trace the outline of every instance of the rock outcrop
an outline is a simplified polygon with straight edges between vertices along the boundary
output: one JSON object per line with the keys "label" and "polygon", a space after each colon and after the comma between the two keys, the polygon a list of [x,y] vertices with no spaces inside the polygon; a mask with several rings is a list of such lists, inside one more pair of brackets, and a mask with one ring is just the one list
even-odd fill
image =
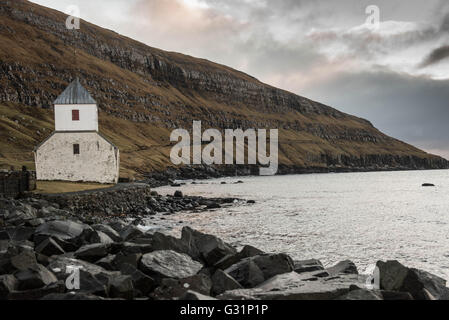
{"label": "rock outcrop", "polygon": [[[134,224],[115,219],[110,221],[108,216],[79,216],[67,209],[59,209],[57,204],[42,199],[10,200],[0,198],[0,219],[5,223],[0,228],[0,233],[8,234],[0,242],[0,299],[21,300],[81,300],[110,299],[211,300],[215,299],[248,300],[449,300],[449,292],[445,280],[424,271],[407,267],[396,261],[379,262],[380,288],[373,290],[369,289],[366,275],[359,275],[355,264],[347,260],[326,269],[319,260],[294,261],[286,254],[269,254],[248,245],[240,251],[216,237],[185,227],[180,239],[163,234],[140,231]],[[10,212],[28,207],[25,214],[10,216]],[[79,271],[79,287],[72,277],[74,270]],[[21,240],[10,239],[9,234],[22,234]],[[29,228],[31,232],[12,232]]]}
{"label": "rock outcrop", "polygon": [[[235,128],[279,129],[280,173],[288,173],[363,170],[446,168],[449,162],[439,157],[433,156],[383,134],[369,122],[300,96],[267,85],[248,75],[228,67],[176,53],[162,51],[83,21],[80,30],[70,32],[65,28],[66,15],[23,0],[0,2],[0,42],[9,49],[1,52],[0,60],[1,86],[5,89],[0,92],[0,111],[6,118],[0,118],[0,127],[4,127],[8,152],[1,155],[8,161],[19,164],[32,161],[30,151],[52,131],[52,111],[37,108],[50,108],[54,99],[75,76],[79,76],[99,103],[102,129],[122,150],[122,168],[126,175],[133,176],[167,169],[169,162],[170,131],[175,128],[190,128],[193,120],[201,120],[204,128],[230,129]],[[252,172],[250,167],[238,168],[234,166],[222,170]],[[8,153],[29,153],[18,161]],[[127,128],[122,133],[118,127]],[[74,48],[78,54],[74,58]]]}

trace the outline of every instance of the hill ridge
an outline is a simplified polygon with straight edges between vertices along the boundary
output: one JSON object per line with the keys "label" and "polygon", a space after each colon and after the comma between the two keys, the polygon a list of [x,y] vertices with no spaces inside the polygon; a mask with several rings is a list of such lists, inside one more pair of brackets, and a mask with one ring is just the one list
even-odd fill
{"label": "hill ridge", "polygon": [[[0,143],[0,164],[25,162],[32,166],[32,160],[26,153],[52,131],[51,103],[77,75],[100,105],[100,129],[122,149],[122,171],[127,175],[163,169],[169,166],[170,131],[179,127],[190,128],[193,120],[202,120],[204,128],[278,128],[280,132],[280,162],[283,167],[301,170],[307,168],[331,168],[335,167],[376,169],[383,168],[448,168],[448,161],[429,154],[380,132],[367,120],[352,116],[320,103],[268,85],[245,73],[207,60],[154,48],[114,32],[83,21],[80,30],[73,32],[65,28],[66,15],[24,0],[16,1],[3,1],[0,5],[0,71],[2,75],[0,97],[0,134],[13,138]],[[77,48],[77,66],[73,65],[73,49]],[[6,154],[23,153],[23,157],[13,158]],[[29,124],[19,121],[21,116],[31,120]],[[116,127],[125,129],[117,132]]]}

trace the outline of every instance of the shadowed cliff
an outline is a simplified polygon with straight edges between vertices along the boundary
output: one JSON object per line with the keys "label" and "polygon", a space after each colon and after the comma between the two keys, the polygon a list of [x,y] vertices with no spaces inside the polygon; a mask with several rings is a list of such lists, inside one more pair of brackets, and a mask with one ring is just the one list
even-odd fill
{"label": "shadowed cliff", "polygon": [[314,101],[267,85],[248,75],[228,67],[177,53],[162,51],[86,22],[82,21],[80,31],[65,29],[66,14],[25,1],[1,1],[0,6],[0,136],[0,164],[33,165],[31,150],[53,130],[52,102],[75,76],[79,76],[82,82],[100,105],[100,130],[121,148],[122,176],[128,176],[163,169],[170,165],[169,156],[171,145],[169,139],[171,130],[181,127],[190,129],[193,120],[202,120],[203,128],[254,128],[279,129],[279,158],[282,172],[324,171],[331,169],[407,169],[448,168],[448,162],[442,158],[428,154],[414,147],[383,134],[367,121],[344,113]]}

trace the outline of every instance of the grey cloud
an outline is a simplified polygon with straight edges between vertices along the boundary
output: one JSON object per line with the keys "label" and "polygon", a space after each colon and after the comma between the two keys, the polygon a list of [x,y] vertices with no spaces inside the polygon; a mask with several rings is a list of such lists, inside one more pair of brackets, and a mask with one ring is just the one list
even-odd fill
{"label": "grey cloud", "polygon": [[436,81],[425,77],[414,77],[404,74],[395,73],[387,70],[377,72],[351,73],[343,73],[329,81],[321,83],[319,87],[309,88],[302,93],[309,97],[337,108],[342,111],[368,119],[380,130],[392,136],[427,150],[443,150],[441,155],[449,157],[449,128],[447,124],[449,119],[449,111],[448,107],[449,99],[449,80]]}
{"label": "grey cloud", "polygon": [[[153,46],[196,56],[228,65],[248,73],[270,84],[319,101],[370,120],[386,133],[426,149],[446,150],[449,156],[449,143],[445,139],[449,134],[447,105],[449,100],[448,81],[436,81],[426,78],[397,73],[408,56],[412,56],[408,72],[417,74],[420,70],[416,67],[419,62],[436,62],[446,58],[446,49],[441,49],[449,35],[449,2],[445,0],[412,0],[402,1],[380,0],[216,0],[199,0],[207,4],[207,8],[186,8],[180,0],[134,0],[126,2],[129,10],[108,9],[123,17],[119,20],[108,19],[99,8],[110,2],[83,0],[76,0],[89,15],[90,20]],[[362,25],[366,20],[365,8],[369,5],[379,5],[381,21],[411,22],[417,27],[394,34],[373,34],[369,32],[354,32],[351,28]],[[57,6],[70,0],[35,0],[47,4],[52,3]],[[440,49],[429,55],[434,48]],[[123,5],[123,0],[114,1]],[[98,10],[89,10],[93,6]]]}
{"label": "grey cloud", "polygon": [[449,58],[449,46],[443,46],[432,51],[425,59],[421,64],[420,67],[423,68],[440,62],[445,59]]}
{"label": "grey cloud", "polygon": [[445,32],[449,32],[449,14],[447,14],[444,18],[442,23],[441,26],[440,31]]}

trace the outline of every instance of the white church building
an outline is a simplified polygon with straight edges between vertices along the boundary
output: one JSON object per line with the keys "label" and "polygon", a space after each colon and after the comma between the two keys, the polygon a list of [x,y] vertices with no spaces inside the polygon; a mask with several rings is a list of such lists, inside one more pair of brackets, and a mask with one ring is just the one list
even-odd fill
{"label": "white church building", "polygon": [[80,83],[77,77],[54,102],[55,131],[34,150],[37,179],[47,181],[97,182],[102,183],[117,183],[119,178],[119,149],[98,131],[98,108],[96,102],[89,93]]}

